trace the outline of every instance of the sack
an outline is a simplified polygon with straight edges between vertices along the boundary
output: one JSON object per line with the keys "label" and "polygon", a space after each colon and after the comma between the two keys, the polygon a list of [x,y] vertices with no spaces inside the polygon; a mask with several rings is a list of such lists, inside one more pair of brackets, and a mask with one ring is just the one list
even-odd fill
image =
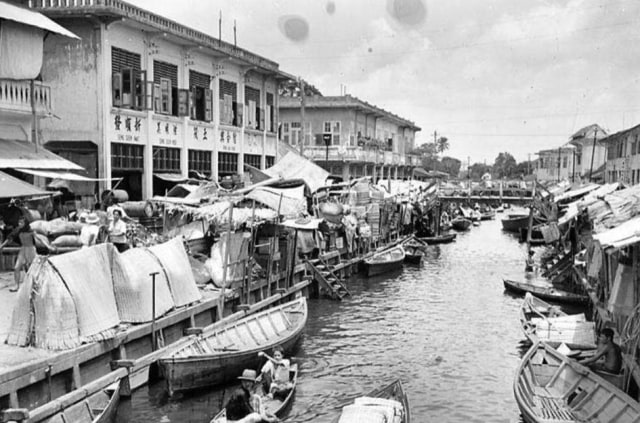
{"label": "sack", "polygon": [[47,221],[41,220],[37,220],[30,223],[31,230],[32,229],[36,234],[42,234],[40,235],[48,236],[49,232],[49,226]]}
{"label": "sack", "polygon": [[61,235],[70,234],[79,234],[83,225],[79,222],[70,222],[63,219],[55,219],[48,222],[48,235],[53,237],[57,237]]}
{"label": "sack", "polygon": [[81,247],[82,245],[79,235],[61,235],[56,238],[52,243],[53,246],[58,247]]}

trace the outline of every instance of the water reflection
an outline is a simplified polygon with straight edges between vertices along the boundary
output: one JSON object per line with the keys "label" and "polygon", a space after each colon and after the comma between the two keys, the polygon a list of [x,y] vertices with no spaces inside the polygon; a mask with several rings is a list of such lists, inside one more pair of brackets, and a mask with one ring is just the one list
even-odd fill
{"label": "water reflection", "polygon": [[[401,377],[409,396],[414,422],[519,422],[519,413],[512,392],[513,377],[519,360],[526,350],[518,320],[518,308],[522,299],[505,293],[501,278],[505,274],[522,272],[526,247],[501,231],[500,220],[494,220],[460,234],[454,243],[428,247],[422,265],[405,266],[404,271],[368,279],[361,277],[354,278],[349,285],[352,295],[341,302],[326,300],[309,300],[309,321],[295,358],[300,365],[300,375],[295,400],[285,422],[332,422],[339,414],[341,407],[385,382]],[[119,422],[207,422],[217,411],[233,386],[190,395],[180,400],[168,400],[162,383],[136,391],[130,402],[124,404],[119,413]]]}

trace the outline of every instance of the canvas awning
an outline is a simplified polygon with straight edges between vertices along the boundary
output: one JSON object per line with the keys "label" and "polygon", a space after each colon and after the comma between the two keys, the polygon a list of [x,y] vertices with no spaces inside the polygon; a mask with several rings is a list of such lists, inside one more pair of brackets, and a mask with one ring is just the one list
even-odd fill
{"label": "canvas awning", "polygon": [[30,184],[5,173],[0,171],[0,198],[6,198],[23,197],[41,195],[51,195],[54,193],[42,190]]}
{"label": "canvas awning", "polygon": [[636,217],[627,221],[612,229],[594,235],[593,239],[598,241],[604,248],[609,247],[619,249],[640,242],[640,217]]}
{"label": "canvas awning", "polygon": [[555,201],[558,202],[565,200],[583,195],[600,188],[600,185],[596,184],[592,184],[565,192],[555,197]]}
{"label": "canvas awning", "polygon": [[71,38],[80,39],[78,36],[58,24],[49,18],[38,12],[21,7],[5,1],[0,1],[0,19],[4,19],[35,27]]}
{"label": "canvas awning", "polygon": [[0,141],[0,169],[29,169],[52,170],[67,170],[85,171],[82,167],[51,152],[42,147],[37,147],[32,143],[6,139]]}
{"label": "canvas awning", "polygon": [[169,182],[177,183],[181,183],[187,181],[189,178],[182,175],[183,174],[175,173],[154,173],[154,176],[162,180]]}
{"label": "canvas awning", "polygon": [[289,152],[279,161],[273,166],[263,171],[271,177],[279,177],[283,179],[303,179],[312,192],[325,185],[329,173],[312,162],[297,154]]}
{"label": "canvas awning", "polygon": [[[65,180],[70,181],[93,182],[106,181],[106,178],[92,178],[65,171],[47,170],[48,171],[18,168],[15,170],[25,173],[33,175],[47,178]],[[112,180],[119,180],[123,178],[112,178]]]}

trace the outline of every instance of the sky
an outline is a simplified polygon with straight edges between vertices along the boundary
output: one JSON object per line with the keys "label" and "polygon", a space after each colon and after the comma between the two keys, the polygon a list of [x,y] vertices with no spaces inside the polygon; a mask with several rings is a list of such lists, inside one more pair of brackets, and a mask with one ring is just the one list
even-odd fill
{"label": "sky", "polygon": [[283,71],[301,77],[327,95],[341,95],[345,92],[414,122],[422,129],[416,136],[416,145],[433,141],[434,132],[449,139],[450,149],[446,154],[464,162],[492,164],[500,152],[509,152],[519,161],[534,159],[537,151],[561,146],[581,127],[596,123],[610,134],[640,124],[640,102],[636,101],[640,88],[640,1],[634,0],[214,0],[128,0],[134,4],[216,37],[219,30],[218,18],[222,14],[222,40],[232,43],[235,20],[237,46],[277,62]]}

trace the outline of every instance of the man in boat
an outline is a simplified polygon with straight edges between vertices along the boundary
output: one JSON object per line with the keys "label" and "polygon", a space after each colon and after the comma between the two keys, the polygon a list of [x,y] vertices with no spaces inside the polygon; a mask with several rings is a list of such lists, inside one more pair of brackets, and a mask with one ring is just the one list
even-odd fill
{"label": "man in boat", "polygon": [[254,389],[256,385],[257,371],[250,369],[245,369],[242,374],[238,378],[241,382],[241,387],[235,390],[229,399],[225,407],[228,422],[246,423],[275,422],[279,421],[277,417],[265,412],[260,396],[254,393]]}
{"label": "man in boat", "polygon": [[525,267],[525,272],[533,272],[535,268],[534,251],[530,249],[528,252],[528,256],[526,260]]}
{"label": "man in boat", "polygon": [[[600,332],[599,339],[599,344],[596,353],[591,357],[580,361],[580,363],[587,366],[593,370],[599,371],[603,371],[614,374],[619,374],[622,367],[622,356],[620,347],[613,342],[614,332],[611,328],[605,328]],[[599,362],[600,358],[604,358],[604,362]]]}
{"label": "man in boat", "polygon": [[275,396],[284,398],[293,387],[290,378],[290,360],[284,358],[284,349],[280,346],[275,346],[272,351],[273,357],[261,351],[257,354],[261,357],[265,357],[267,361],[261,369],[261,374],[258,378],[258,381],[262,381],[265,392],[268,392],[268,395],[271,399]]}

